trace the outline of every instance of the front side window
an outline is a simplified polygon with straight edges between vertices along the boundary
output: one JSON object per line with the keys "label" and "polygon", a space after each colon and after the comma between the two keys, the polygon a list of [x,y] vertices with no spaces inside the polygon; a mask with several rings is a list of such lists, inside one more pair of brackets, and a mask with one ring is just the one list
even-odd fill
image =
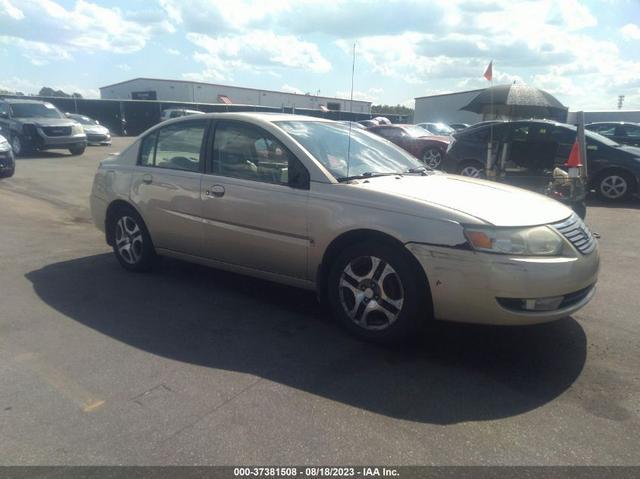
{"label": "front side window", "polygon": [[149,135],[142,140],[140,152],[140,164],[146,166],[196,172],[200,170],[200,160],[203,140],[206,129],[206,122],[202,121],[195,122],[183,122],[167,126]]}
{"label": "front side window", "polygon": [[300,144],[339,181],[352,176],[401,173],[424,166],[408,153],[391,143],[378,136],[363,130],[351,129],[346,125],[335,122],[305,121],[280,121],[275,123]]}
{"label": "front side window", "polygon": [[294,177],[299,178],[305,174],[304,168],[294,156],[280,142],[267,132],[251,125],[239,122],[221,122],[216,126],[211,170],[214,174],[267,183],[296,186],[289,180]]}

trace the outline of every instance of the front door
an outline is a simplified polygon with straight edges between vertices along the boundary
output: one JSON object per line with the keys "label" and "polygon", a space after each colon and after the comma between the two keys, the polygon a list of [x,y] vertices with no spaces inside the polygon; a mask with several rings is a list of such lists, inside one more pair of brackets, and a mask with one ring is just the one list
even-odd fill
{"label": "front door", "polygon": [[195,255],[202,255],[203,226],[201,218],[202,204],[200,191],[202,178],[204,144],[209,121],[194,120],[175,123],[150,133],[141,140],[138,165],[132,179],[131,190],[131,198],[141,212],[154,243],[155,247]]}
{"label": "front door", "polygon": [[308,173],[304,167],[290,151],[269,133],[249,123],[237,121],[219,121],[215,127],[215,135],[207,171],[203,178],[201,191],[204,223],[204,247],[209,258],[226,263],[301,279],[307,279],[307,259],[309,246],[307,210],[309,181]]}

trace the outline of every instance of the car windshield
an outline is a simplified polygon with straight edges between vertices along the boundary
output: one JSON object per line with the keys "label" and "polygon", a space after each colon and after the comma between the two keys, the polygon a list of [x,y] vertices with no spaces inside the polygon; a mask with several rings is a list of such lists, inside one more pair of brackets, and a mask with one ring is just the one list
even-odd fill
{"label": "car windshield", "polygon": [[10,105],[13,118],[64,118],[63,116],[55,106],[49,103],[14,103]]}
{"label": "car windshield", "polygon": [[454,129],[442,123],[436,123],[430,128],[428,129],[434,133],[441,135],[449,135],[454,132]]}
{"label": "car windshield", "polygon": [[390,142],[378,136],[365,131],[352,128],[349,140],[349,127],[343,124],[330,122],[300,121],[280,121],[275,123],[303,146],[307,150],[339,181],[347,178],[361,176],[370,176],[417,171],[423,166],[419,161]]}

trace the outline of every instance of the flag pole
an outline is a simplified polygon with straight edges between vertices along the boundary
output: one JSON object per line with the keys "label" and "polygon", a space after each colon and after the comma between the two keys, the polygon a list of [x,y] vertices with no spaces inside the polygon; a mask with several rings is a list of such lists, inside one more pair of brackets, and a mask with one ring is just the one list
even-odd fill
{"label": "flag pole", "polygon": [[[493,122],[490,125],[490,135],[487,152],[487,156],[485,168],[485,177],[494,177],[493,164]],[[490,85],[490,121],[495,120],[494,105],[493,77],[493,64],[492,66],[493,61],[492,59],[489,65],[490,73],[489,77]]]}

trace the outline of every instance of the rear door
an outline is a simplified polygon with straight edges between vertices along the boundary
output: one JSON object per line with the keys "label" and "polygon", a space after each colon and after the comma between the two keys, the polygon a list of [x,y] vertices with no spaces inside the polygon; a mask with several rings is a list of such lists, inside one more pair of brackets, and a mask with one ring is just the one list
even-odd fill
{"label": "rear door", "polygon": [[152,132],[142,139],[137,167],[132,179],[131,190],[131,198],[142,214],[156,247],[194,255],[202,255],[203,229],[201,218],[202,204],[200,192],[204,162],[204,146],[209,124],[207,120],[190,120],[171,124]]}
{"label": "rear door", "polygon": [[218,121],[215,127],[215,137],[206,174],[203,178],[201,195],[203,204],[204,232],[204,244],[207,256],[215,260],[230,264],[301,279],[307,279],[307,259],[309,247],[307,208],[309,189],[309,174],[301,163],[283,144],[266,131],[247,122],[235,121]]}

